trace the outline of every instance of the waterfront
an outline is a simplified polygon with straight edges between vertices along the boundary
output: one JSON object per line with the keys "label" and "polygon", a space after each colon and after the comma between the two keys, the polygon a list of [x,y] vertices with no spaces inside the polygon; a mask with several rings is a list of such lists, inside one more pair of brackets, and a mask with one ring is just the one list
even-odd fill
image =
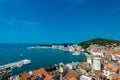
{"label": "waterfront", "polygon": [[[73,61],[77,61],[81,59],[84,59],[85,57],[86,56],[82,55],[77,56],[73,55],[69,52],[65,52],[61,50],[53,49],[30,49],[32,50],[25,49],[28,47],[23,45],[18,47],[17,45],[11,45],[13,46],[8,45],[10,46],[3,46],[5,47],[1,46],[0,49],[0,65],[6,64],[9,63],[14,62],[25,59],[28,59],[32,61],[32,64],[24,66],[24,67],[16,69],[15,72],[16,73],[20,73],[22,72],[31,70],[42,67],[47,67],[51,65],[53,65],[60,62],[64,62],[65,63]],[[23,56],[20,56],[20,54],[23,54]]]}

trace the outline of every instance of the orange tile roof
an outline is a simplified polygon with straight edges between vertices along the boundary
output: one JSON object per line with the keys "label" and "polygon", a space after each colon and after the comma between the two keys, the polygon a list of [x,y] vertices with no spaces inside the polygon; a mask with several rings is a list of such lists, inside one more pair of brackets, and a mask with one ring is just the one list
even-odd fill
{"label": "orange tile roof", "polygon": [[93,76],[91,76],[95,78],[102,77],[106,77],[101,73],[99,73]]}
{"label": "orange tile roof", "polygon": [[[44,68],[39,69],[35,70],[31,73],[34,75],[34,74],[38,75],[41,74],[45,76],[44,80],[48,80],[47,79],[51,80],[53,77],[52,75],[48,74]],[[20,80],[25,80],[32,75],[29,75],[29,73],[24,73],[20,75]],[[32,80],[34,80],[33,78]]]}
{"label": "orange tile roof", "polygon": [[104,77],[105,77],[100,71],[96,70],[92,72],[91,71],[90,76],[92,76],[93,78]]}
{"label": "orange tile roof", "polygon": [[[113,55],[120,54],[120,50],[107,50],[105,51],[105,55],[101,60],[103,63],[109,56]],[[114,57],[120,58],[120,56],[116,55],[118,56],[116,56]]]}
{"label": "orange tile roof", "polygon": [[108,54],[120,54],[120,50],[106,50],[105,53]]}
{"label": "orange tile roof", "polygon": [[114,72],[118,69],[120,69],[120,64],[116,62],[112,62],[104,65],[106,66],[105,69],[106,70],[112,70],[110,71]]}
{"label": "orange tile roof", "polygon": [[27,73],[24,73],[19,75],[20,80],[26,80],[28,76],[31,76]]}
{"label": "orange tile roof", "polygon": [[75,80],[78,79],[76,78],[80,76],[79,75],[76,71],[72,70],[67,71],[69,72],[63,77],[67,80],[71,80],[72,77],[72,80],[74,76]]}
{"label": "orange tile roof", "polygon": [[81,66],[78,66],[81,68],[85,70],[90,70],[92,68],[88,67],[90,68],[87,67],[88,63],[87,62],[83,62]]}
{"label": "orange tile roof", "polygon": [[105,54],[111,54],[113,51],[114,50],[105,50]]}
{"label": "orange tile roof", "polygon": [[110,75],[112,76],[112,80],[120,80],[120,74],[112,74],[114,75]]}
{"label": "orange tile roof", "polygon": [[77,80],[75,77],[71,77],[70,80]]}
{"label": "orange tile roof", "polygon": [[111,53],[113,54],[120,54],[120,50],[116,50]]}

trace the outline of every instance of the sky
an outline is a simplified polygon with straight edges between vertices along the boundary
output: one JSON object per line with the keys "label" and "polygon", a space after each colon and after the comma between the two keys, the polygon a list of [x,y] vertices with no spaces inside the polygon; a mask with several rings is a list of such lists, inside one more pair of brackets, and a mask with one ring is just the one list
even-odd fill
{"label": "sky", "polygon": [[77,43],[94,38],[104,38],[120,40],[120,0],[0,0],[0,42],[9,43],[74,43],[78,42]]}

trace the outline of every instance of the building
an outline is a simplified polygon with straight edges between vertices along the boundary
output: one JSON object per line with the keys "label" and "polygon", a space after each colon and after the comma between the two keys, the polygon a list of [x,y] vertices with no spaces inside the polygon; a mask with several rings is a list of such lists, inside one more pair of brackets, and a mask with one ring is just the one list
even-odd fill
{"label": "building", "polygon": [[81,77],[80,75],[80,80],[92,80],[92,78],[87,76],[82,75]]}
{"label": "building", "polygon": [[97,70],[101,71],[101,58],[93,56],[87,58],[87,64],[88,62],[91,66],[93,70]]}

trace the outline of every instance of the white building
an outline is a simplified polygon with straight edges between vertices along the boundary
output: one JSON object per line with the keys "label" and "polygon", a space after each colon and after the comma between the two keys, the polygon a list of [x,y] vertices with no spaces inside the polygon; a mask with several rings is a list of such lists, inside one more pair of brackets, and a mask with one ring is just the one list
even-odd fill
{"label": "white building", "polygon": [[87,76],[82,75],[81,77],[80,75],[80,80],[92,80],[92,78]]}
{"label": "white building", "polygon": [[93,59],[93,65],[92,65],[94,70],[98,70],[101,71],[101,58],[95,57]]}
{"label": "white building", "polygon": [[104,57],[104,56],[103,52],[95,52],[91,49],[90,51],[91,55],[97,56]]}
{"label": "white building", "polygon": [[68,64],[65,66],[69,68],[69,69],[73,69],[72,65]]}
{"label": "white building", "polygon": [[87,64],[88,62],[91,66],[93,63],[91,62],[93,62],[92,58],[88,57],[87,60]]}
{"label": "white building", "polygon": [[103,74],[108,78],[106,79],[111,79],[110,73],[111,75],[110,71],[107,70],[103,70]]}
{"label": "white building", "polygon": [[73,46],[69,46],[69,51],[71,52],[75,51],[75,48]]}
{"label": "white building", "polygon": [[101,58],[97,57],[88,57],[87,59],[87,63],[89,63],[91,65],[92,69],[97,70],[99,70],[100,72],[101,68]]}
{"label": "white building", "polygon": [[77,69],[80,64],[81,66],[81,63],[79,62],[74,62],[66,64],[66,68],[67,67],[70,69]]}

